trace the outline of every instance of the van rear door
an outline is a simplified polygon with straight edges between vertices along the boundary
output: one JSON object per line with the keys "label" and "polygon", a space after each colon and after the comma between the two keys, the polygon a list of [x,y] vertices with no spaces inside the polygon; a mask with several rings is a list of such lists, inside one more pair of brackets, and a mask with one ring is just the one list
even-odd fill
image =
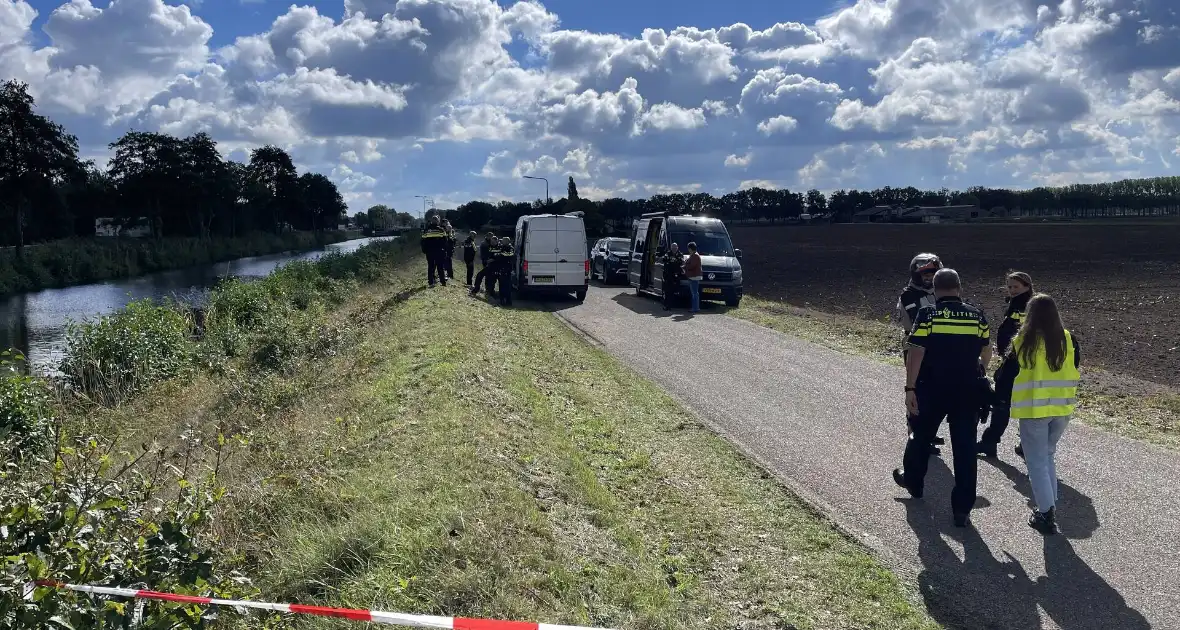
{"label": "van rear door", "polygon": [[526,240],[526,249],[522,257],[527,263],[528,285],[580,288],[585,286],[587,253],[585,230],[581,217],[557,216],[540,216],[529,219]]}

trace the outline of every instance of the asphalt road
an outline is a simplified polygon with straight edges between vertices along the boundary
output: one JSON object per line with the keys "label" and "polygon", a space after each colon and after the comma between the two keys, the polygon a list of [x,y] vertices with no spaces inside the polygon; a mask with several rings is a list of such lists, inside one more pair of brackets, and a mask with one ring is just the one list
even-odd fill
{"label": "asphalt road", "polygon": [[950,440],[939,460],[932,462],[923,500],[913,500],[892,482],[889,471],[899,464],[905,437],[902,369],[831,351],[723,314],[724,307],[715,305],[695,317],[682,310],[665,313],[653,299],[636,297],[631,289],[593,287],[584,304],[550,304],[557,315],[664,388],[778,476],[796,492],[825,511],[844,529],[872,547],[903,578],[918,587],[932,616],[950,628],[1102,630],[1180,629],[1180,455],[1073,424],[1059,446],[1058,465],[1062,497],[1058,510],[1062,536],[1043,537],[1025,524],[1031,492],[1022,461],[1013,454],[1015,423],[1005,438],[999,461],[979,460],[979,500],[969,529],[954,529],[950,513]]}

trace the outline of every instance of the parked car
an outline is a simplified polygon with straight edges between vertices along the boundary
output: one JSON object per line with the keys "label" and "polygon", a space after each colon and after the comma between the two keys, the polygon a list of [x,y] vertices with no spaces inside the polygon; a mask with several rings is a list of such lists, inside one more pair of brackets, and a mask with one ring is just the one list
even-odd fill
{"label": "parked car", "polygon": [[742,251],[734,248],[726,227],[720,219],[705,217],[683,216],[665,212],[644,214],[634,222],[630,248],[630,259],[628,263],[628,280],[638,296],[646,294],[660,297],[664,295],[662,257],[672,242],[677,243],[681,253],[687,253],[688,242],[695,242],[702,260],[703,274],[700,297],[702,301],[723,301],[730,307],[738,307],[743,296],[741,260]]}
{"label": "parked car", "polygon": [[586,249],[586,232],[581,212],[560,215],[550,214],[521,216],[517,223],[515,231],[515,245],[516,259],[515,272],[517,292],[521,294],[536,292],[574,293],[579,301],[584,301],[588,291],[590,271],[590,262]]}
{"label": "parked car", "polygon": [[591,278],[597,277],[607,284],[620,280],[626,281],[628,268],[628,263],[630,259],[629,239],[609,237],[599,239],[591,250]]}

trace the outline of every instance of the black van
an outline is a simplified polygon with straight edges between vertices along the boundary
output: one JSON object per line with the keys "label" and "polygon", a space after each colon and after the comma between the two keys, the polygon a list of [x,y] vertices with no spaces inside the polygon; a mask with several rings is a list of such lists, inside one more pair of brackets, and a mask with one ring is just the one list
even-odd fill
{"label": "black van", "polygon": [[743,296],[741,260],[741,250],[734,249],[726,227],[720,219],[705,217],[686,216],[665,212],[644,214],[633,223],[628,270],[629,282],[638,295],[648,294],[658,297],[663,295],[663,266],[661,258],[672,242],[677,243],[681,252],[687,254],[687,243],[695,242],[702,260],[703,276],[701,283],[701,300],[724,301],[727,306],[738,307]]}

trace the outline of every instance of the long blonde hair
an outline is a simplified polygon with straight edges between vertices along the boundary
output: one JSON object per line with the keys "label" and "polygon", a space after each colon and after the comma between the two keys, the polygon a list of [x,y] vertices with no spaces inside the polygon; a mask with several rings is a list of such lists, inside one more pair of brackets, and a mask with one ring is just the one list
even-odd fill
{"label": "long blonde hair", "polygon": [[1028,305],[1024,322],[1019,334],[1020,342],[1018,351],[1021,364],[1031,366],[1035,361],[1039,348],[1043,343],[1049,367],[1054,371],[1060,370],[1064,363],[1067,351],[1065,330],[1056,302],[1049,294],[1039,293],[1032,297]]}

